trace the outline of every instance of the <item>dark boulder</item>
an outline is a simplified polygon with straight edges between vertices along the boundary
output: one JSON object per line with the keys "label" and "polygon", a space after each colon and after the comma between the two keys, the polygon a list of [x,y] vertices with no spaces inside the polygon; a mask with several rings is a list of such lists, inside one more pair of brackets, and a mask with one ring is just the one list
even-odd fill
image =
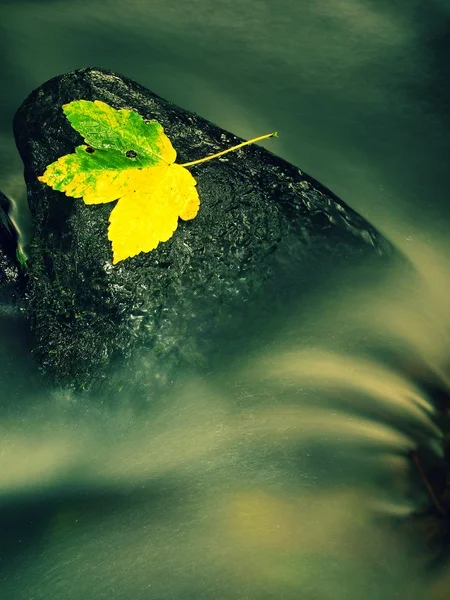
{"label": "dark boulder", "polygon": [[55,379],[84,389],[111,376],[114,359],[126,364],[137,347],[146,358],[145,369],[153,371],[155,379],[169,376],[174,366],[181,364],[199,367],[214,359],[218,341],[236,346],[244,340],[243,323],[264,323],[267,316],[282,312],[292,294],[305,293],[343,265],[366,263],[387,265],[392,254],[392,247],[362,218],[321,185],[294,166],[258,146],[250,146],[222,158],[190,168],[198,183],[201,206],[198,216],[190,222],[181,221],[174,237],[150,253],[142,254],[113,266],[110,244],[107,238],[108,218],[114,203],[90,206],[55,191],[36,180],[49,164],[82,142],[62,112],[61,105],[76,99],[102,100],[116,108],[134,109],[147,119],[159,120],[177,151],[179,163],[195,160],[243,141],[194,114],[181,109],[127,78],[106,70],[87,68],[54,78],[35,90],[26,100],[15,115],[14,130],[18,149],[24,162],[29,204],[34,222],[34,236],[30,248],[28,297],[37,357],[44,370]]}

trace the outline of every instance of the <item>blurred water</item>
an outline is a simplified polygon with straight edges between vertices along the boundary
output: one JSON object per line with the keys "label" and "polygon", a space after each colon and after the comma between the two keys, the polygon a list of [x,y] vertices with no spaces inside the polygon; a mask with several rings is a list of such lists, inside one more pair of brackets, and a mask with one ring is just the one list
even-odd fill
{"label": "blurred water", "polygon": [[405,454],[420,441],[439,453],[439,433],[434,424],[434,407],[414,375],[448,386],[448,319],[447,166],[450,158],[448,57],[449,5],[446,1],[304,0],[265,0],[246,4],[232,0],[223,3],[162,1],[24,2],[17,0],[0,4],[0,44],[2,92],[0,99],[0,188],[17,202],[16,220],[26,234],[28,226],[21,168],[10,131],[13,113],[29,92],[52,76],[87,65],[108,67],[129,76],[157,93],[246,138],[276,129],[280,135],[275,151],[321,181],[372,222],[406,253],[419,272],[414,280],[395,270],[381,284],[372,282],[371,273],[344,286],[325,286],[308,304],[292,308],[277,336],[244,355],[224,356],[223,365],[206,376],[187,375],[161,398],[153,398],[147,413],[136,413],[125,389],[122,407],[109,407],[107,398],[79,398],[63,390],[46,390],[27,351],[25,325],[9,316],[0,321],[1,375],[0,525],[3,531],[0,570],[0,596],[8,600],[76,599],[301,598],[308,600],[448,597],[445,572],[428,574],[419,541],[399,525],[413,512],[429,501]]}
{"label": "blurred water", "polygon": [[[413,512],[430,503],[423,485],[406,454],[420,442],[438,455],[442,436],[435,424],[433,403],[401,364],[409,360],[439,381],[447,355],[430,342],[442,338],[442,321],[432,294],[424,299],[412,282],[396,274],[397,290],[386,283],[370,287],[367,282],[355,282],[347,292],[332,288],[333,303],[318,299],[305,309],[295,306],[269,342],[241,355],[223,357],[223,365],[205,375],[184,375],[161,395],[152,397],[147,408],[137,410],[125,389],[120,405],[108,405],[108,398],[79,397],[65,390],[45,390],[12,335],[2,337],[2,356],[8,351],[12,364],[6,368],[16,376],[8,396],[2,396],[0,492],[0,528],[2,532],[0,595],[9,599],[88,598],[253,598],[370,599],[405,597],[420,600],[446,597],[431,593],[442,581],[442,574],[427,571],[427,554],[419,535],[405,526]],[[396,313],[400,301],[403,314]]]}

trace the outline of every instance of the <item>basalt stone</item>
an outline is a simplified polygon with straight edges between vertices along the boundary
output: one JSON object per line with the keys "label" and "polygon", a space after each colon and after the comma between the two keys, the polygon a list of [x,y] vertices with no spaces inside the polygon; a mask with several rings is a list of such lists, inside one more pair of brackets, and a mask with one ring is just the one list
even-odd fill
{"label": "basalt stone", "polygon": [[83,389],[111,377],[111,364],[126,364],[138,347],[156,377],[164,377],[179,364],[198,366],[212,360],[218,347],[228,343],[236,347],[241,341],[243,326],[284,310],[293,290],[305,293],[343,264],[388,263],[394,253],[390,245],[367,222],[314,179],[256,144],[190,169],[198,183],[201,208],[195,220],[180,223],[173,237],[154,251],[134,257],[113,266],[110,242],[107,238],[108,217],[115,203],[87,206],[79,199],[71,199],[36,180],[48,165],[83,141],[61,111],[62,105],[76,99],[101,100],[116,108],[134,109],[146,119],[159,120],[176,149],[179,163],[195,160],[243,141],[204,119],[165,100],[131,80],[105,69],[85,68],[51,79],[31,94],[16,113],[14,124],[16,143],[24,163],[29,202],[34,224],[34,236],[30,247],[28,299],[37,357],[43,369],[57,380]]}
{"label": "basalt stone", "polygon": [[17,242],[17,232],[8,214],[10,207],[9,200],[0,191],[0,310],[2,313],[6,311],[8,312],[15,303],[19,294],[19,270],[16,258]]}

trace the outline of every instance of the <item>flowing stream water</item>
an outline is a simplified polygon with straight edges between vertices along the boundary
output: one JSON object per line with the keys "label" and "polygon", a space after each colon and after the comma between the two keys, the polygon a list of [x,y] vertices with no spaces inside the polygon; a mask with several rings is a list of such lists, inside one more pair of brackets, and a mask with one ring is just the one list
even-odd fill
{"label": "flowing stream water", "polygon": [[442,453],[442,435],[430,386],[449,391],[449,273],[447,167],[450,158],[447,61],[450,6],[446,1],[275,0],[180,3],[173,0],[2,2],[1,7],[0,189],[14,201],[13,215],[26,245],[29,228],[21,166],[11,134],[12,115],[29,92],[50,77],[85,65],[108,67],[129,76],[166,98],[246,138],[277,129],[280,137],[269,148],[318,179],[381,230],[408,258],[416,272],[396,266],[379,279],[368,269],[319,286],[312,296],[288,309],[282,322],[234,353],[227,347],[222,360],[206,373],[181,373],[178,381],[138,410],[124,389],[122,403],[111,405],[106,397],[90,397],[47,387],[29,353],[27,326],[17,314],[0,314],[0,598],[7,600],[99,599],[182,600],[205,598],[270,600],[445,599],[450,594],[450,579],[444,563],[431,567],[432,554],[414,524],[414,514],[431,505],[427,490],[407,453],[419,445],[438,458]]}

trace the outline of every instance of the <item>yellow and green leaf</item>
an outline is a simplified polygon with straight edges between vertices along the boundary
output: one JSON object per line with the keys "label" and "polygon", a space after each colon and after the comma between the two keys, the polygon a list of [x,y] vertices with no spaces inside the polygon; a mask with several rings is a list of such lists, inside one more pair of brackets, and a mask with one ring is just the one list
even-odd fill
{"label": "yellow and green leaf", "polygon": [[112,244],[114,264],[143,252],[148,252],[156,248],[159,243],[169,240],[178,226],[178,219],[189,220],[196,216],[201,203],[196,188],[196,181],[186,167],[211,159],[243,146],[277,134],[265,135],[209,157],[181,165],[175,164],[176,152],[160,124],[155,121],[146,121],[135,111],[124,109],[116,110],[104,102],[77,100],[63,106],[63,110],[73,128],[83,136],[85,144],[78,146],[73,154],[66,155],[49,165],[39,180],[71,197],[82,198],[86,204],[104,203],[119,200],[111,213],[108,237]]}

